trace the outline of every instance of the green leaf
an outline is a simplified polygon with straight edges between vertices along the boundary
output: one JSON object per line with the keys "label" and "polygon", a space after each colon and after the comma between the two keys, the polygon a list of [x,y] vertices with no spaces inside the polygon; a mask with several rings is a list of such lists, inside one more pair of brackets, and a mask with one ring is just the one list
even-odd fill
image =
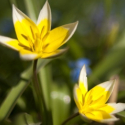
{"label": "green leaf", "polygon": [[47,124],[51,125],[49,124],[53,125],[52,120],[51,105],[51,101],[50,103],[51,99],[50,101],[51,88],[52,82],[53,82],[51,77],[52,75],[51,74],[51,70],[50,65],[47,65],[47,66],[40,69],[39,74],[40,85],[43,92],[43,94],[46,106],[47,110],[46,108],[47,112],[46,110],[46,117],[45,115],[46,119],[48,119],[50,120],[47,120]]}
{"label": "green leaf", "polygon": [[50,100],[51,85],[52,85],[51,70],[50,65],[46,65],[48,66],[42,68],[39,72],[39,77],[40,83],[42,87],[43,89],[44,87],[43,91],[45,102],[48,110],[50,110],[51,105]]}
{"label": "green leaf", "polygon": [[125,111],[124,111],[117,113],[117,115],[124,117],[125,117]]}
{"label": "green leaf", "polygon": [[92,83],[96,83],[96,81],[98,81],[102,78],[107,77],[105,76],[109,76],[109,74],[115,75],[116,74],[114,71],[116,70],[119,71],[117,74],[119,73],[123,67],[125,62],[124,58],[125,48],[125,32],[122,37],[121,36],[119,42],[112,47],[112,48],[100,62],[98,63],[97,64],[94,69],[93,68],[92,74],[89,78],[89,82],[90,84]]}
{"label": "green leaf", "polygon": [[71,99],[69,95],[69,91],[65,85],[61,86],[59,86],[53,85],[53,89],[51,93],[51,99],[52,113],[53,121],[53,125],[60,125],[64,120],[68,118],[69,114],[70,107],[70,103]]}
{"label": "green leaf", "polygon": [[[15,105],[18,99],[22,94],[29,84],[30,82],[30,80],[32,76],[32,64],[28,69],[21,74],[21,77],[24,78],[20,80],[18,84],[11,89],[6,98],[2,104],[0,108],[0,122],[7,118],[11,112]],[[44,67],[50,60],[50,59],[46,60],[39,60],[38,65],[38,70],[39,72],[40,68]]]}
{"label": "green leaf", "polygon": [[30,124],[35,125],[41,125],[41,123],[39,122],[35,123],[31,115],[30,115],[26,113],[24,113],[17,115],[14,119],[14,120],[13,124],[16,125],[32,125]]}

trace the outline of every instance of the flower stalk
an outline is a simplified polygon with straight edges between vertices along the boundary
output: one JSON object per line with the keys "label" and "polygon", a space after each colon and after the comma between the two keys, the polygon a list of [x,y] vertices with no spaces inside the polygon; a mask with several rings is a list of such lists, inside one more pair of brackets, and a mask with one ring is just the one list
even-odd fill
{"label": "flower stalk", "polygon": [[47,110],[44,98],[42,89],[39,83],[37,76],[37,61],[39,60],[34,60],[33,69],[33,83],[35,90],[35,91],[37,95],[37,99],[39,103],[40,112],[42,116],[41,117],[42,122],[46,125],[47,119],[46,121],[47,115]]}
{"label": "flower stalk", "polygon": [[64,121],[61,125],[64,125],[71,120],[79,115],[79,112],[78,112],[74,114]]}

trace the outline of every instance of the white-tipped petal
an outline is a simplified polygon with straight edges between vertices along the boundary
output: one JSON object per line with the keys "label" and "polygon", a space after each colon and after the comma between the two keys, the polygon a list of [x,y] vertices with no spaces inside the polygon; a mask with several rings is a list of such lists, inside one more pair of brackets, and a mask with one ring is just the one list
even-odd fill
{"label": "white-tipped petal", "polygon": [[115,109],[112,113],[111,111],[111,114],[114,114],[122,111],[125,110],[125,103],[106,103]]}
{"label": "white-tipped petal", "polygon": [[38,57],[37,54],[20,54],[21,59],[26,60],[33,60],[37,58]]}
{"label": "white-tipped petal", "polygon": [[20,55],[21,59],[26,60],[32,60],[36,59],[40,57],[40,54],[36,53],[26,50],[22,49],[20,52]]}
{"label": "white-tipped petal", "polygon": [[[21,44],[26,47],[30,48],[30,47],[29,43],[27,39],[30,39],[32,42],[34,39],[34,34],[37,34],[39,31],[35,23],[27,16],[17,8],[13,5],[13,21],[17,37],[20,43]],[[27,37],[22,37],[25,36]]]}
{"label": "white-tipped petal", "polygon": [[18,40],[14,39],[8,37],[0,36],[0,44],[4,45],[10,48],[18,51],[20,47],[18,44],[19,43]]}
{"label": "white-tipped petal", "polygon": [[83,88],[84,86],[87,93],[88,90],[87,77],[85,65],[84,65],[81,70],[79,78],[79,84],[80,88],[82,85],[80,84],[83,84]]}
{"label": "white-tipped petal", "polygon": [[94,102],[92,101],[96,101],[96,104],[100,105],[101,104],[105,104],[109,98],[111,94],[114,87],[114,81],[113,80],[109,81],[108,81],[95,86],[95,87],[90,90],[87,94],[85,100],[86,103],[87,101],[91,103],[91,101]]}
{"label": "white-tipped petal", "polygon": [[76,84],[74,87],[73,93],[74,95],[74,99],[77,106],[80,111],[82,108],[82,102],[83,98],[82,93],[78,85]]}
{"label": "white-tipped petal", "polygon": [[59,49],[51,53],[42,53],[44,54],[40,57],[43,58],[52,58],[57,57],[61,55],[67,51],[69,49],[67,48],[63,49]]}
{"label": "white-tipped petal", "polygon": [[69,32],[69,36],[67,38],[62,44],[66,43],[72,36],[74,33],[78,25],[78,20],[77,22],[64,25],[62,27],[67,29]]}
{"label": "white-tipped petal", "polygon": [[79,89],[78,85],[76,83],[73,90],[74,98],[75,100],[80,101],[78,100],[77,89]]}
{"label": "white-tipped petal", "polygon": [[21,21],[26,18],[30,19],[29,18],[28,16],[27,16],[22,12],[13,4],[13,22],[15,23],[17,21]]}
{"label": "white-tipped petal", "polygon": [[[47,0],[43,7],[41,11],[40,12],[37,23],[38,25],[42,20],[47,19],[51,22],[51,10],[48,2]],[[50,27],[51,27],[51,26],[50,25]]]}
{"label": "white-tipped petal", "polygon": [[119,119],[112,115],[111,114],[111,118],[109,119],[105,119],[100,121],[101,123],[105,123],[112,122],[120,120]]}
{"label": "white-tipped petal", "polygon": [[106,82],[105,82],[98,85],[99,86],[100,86],[105,89],[105,91],[111,92],[110,93],[111,95],[112,92],[115,84],[115,80],[111,80]]}

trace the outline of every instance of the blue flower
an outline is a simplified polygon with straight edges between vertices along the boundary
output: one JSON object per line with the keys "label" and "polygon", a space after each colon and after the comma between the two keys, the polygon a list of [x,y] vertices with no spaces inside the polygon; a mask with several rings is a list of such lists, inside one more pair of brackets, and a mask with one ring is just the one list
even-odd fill
{"label": "blue flower", "polygon": [[85,58],[82,58],[78,59],[78,60],[73,62],[69,62],[69,66],[72,68],[71,73],[71,77],[73,82],[74,82],[78,81],[79,76],[82,66],[85,65],[86,67],[87,74],[88,76],[91,72],[91,68],[90,70],[89,66],[91,63],[89,59]]}

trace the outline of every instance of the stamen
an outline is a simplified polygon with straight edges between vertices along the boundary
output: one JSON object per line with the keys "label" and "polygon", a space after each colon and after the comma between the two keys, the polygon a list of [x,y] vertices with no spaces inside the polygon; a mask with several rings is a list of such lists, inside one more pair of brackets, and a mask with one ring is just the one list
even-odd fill
{"label": "stamen", "polygon": [[33,38],[34,39],[35,39],[35,35],[34,35],[31,25],[30,27]]}
{"label": "stamen", "polygon": [[27,36],[26,36],[22,34],[21,34],[24,39],[28,40]]}
{"label": "stamen", "polygon": [[45,26],[43,26],[41,30],[40,37],[42,38],[43,33]]}
{"label": "stamen", "polygon": [[34,50],[35,52],[34,46],[32,40],[28,37],[22,34],[21,34],[23,38],[27,40],[33,52]]}
{"label": "stamen", "polygon": [[23,47],[24,49],[32,51],[31,48],[28,47],[24,45],[19,41],[18,45]]}
{"label": "stamen", "polygon": [[47,34],[42,38],[43,42],[47,37],[49,34],[49,32],[45,33]]}
{"label": "stamen", "polygon": [[42,39],[42,48],[44,48],[48,46],[49,44],[49,43],[45,45],[43,44],[45,44],[44,40],[48,37],[49,33],[49,31]]}
{"label": "stamen", "polygon": [[34,45],[31,39],[28,37],[28,41],[30,46],[33,52],[34,51],[35,51]]}
{"label": "stamen", "polygon": [[47,47],[49,44],[49,43],[44,46],[43,45],[43,49]]}

